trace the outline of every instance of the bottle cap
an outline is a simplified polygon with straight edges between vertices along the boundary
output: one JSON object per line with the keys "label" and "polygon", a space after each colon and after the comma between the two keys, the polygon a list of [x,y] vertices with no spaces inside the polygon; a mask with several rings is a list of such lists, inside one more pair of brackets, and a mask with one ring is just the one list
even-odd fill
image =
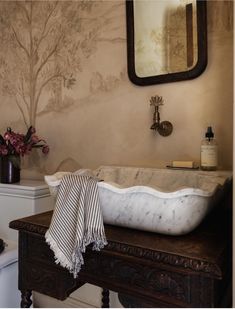
{"label": "bottle cap", "polygon": [[210,125],[207,129],[207,131],[205,135],[206,138],[213,138],[214,136],[214,132],[213,134],[212,128]]}

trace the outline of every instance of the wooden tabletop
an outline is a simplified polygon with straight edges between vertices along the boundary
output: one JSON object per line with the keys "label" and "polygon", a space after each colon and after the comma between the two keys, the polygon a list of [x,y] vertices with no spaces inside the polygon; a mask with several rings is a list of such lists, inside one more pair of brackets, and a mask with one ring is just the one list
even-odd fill
{"label": "wooden tabletop", "polygon": [[[231,214],[226,211],[223,212],[215,210],[199,227],[189,234],[181,236],[171,236],[165,235],[109,225],[105,225],[105,231],[108,242],[108,246],[105,247],[105,250],[118,250],[123,253],[124,251],[128,254],[135,254],[137,247],[142,253],[144,249],[147,256],[155,260],[158,258],[164,260],[164,256],[159,258],[159,254],[175,255],[186,259],[182,262],[185,266],[185,262],[188,258],[191,262],[190,267],[193,268],[195,267],[191,265],[193,260],[197,261],[195,269],[202,264],[204,265],[208,263],[217,269],[215,272],[219,273],[219,267],[223,261],[223,255],[231,240]],[[23,231],[36,233],[40,235],[44,235],[50,224],[53,211],[47,212],[15,220],[10,223],[11,228]],[[158,251],[158,255],[154,254]]]}

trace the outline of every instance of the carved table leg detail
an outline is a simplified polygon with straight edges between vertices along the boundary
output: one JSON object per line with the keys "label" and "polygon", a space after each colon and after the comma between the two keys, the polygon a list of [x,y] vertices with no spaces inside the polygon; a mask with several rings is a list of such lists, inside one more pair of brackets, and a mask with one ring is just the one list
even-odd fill
{"label": "carved table leg detail", "polygon": [[30,290],[22,290],[21,293],[21,308],[29,308],[32,304],[31,295],[32,297],[32,291]]}
{"label": "carved table leg detail", "polygon": [[107,289],[103,289],[102,292],[102,308],[109,308],[109,290]]}

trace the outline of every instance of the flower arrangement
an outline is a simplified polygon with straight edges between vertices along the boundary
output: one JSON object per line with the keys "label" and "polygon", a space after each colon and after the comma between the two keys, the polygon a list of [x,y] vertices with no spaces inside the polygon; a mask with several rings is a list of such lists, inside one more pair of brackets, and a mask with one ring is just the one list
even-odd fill
{"label": "flower arrangement", "polygon": [[[42,149],[42,153],[47,154],[49,151],[49,147],[44,140],[40,138],[35,134],[36,132],[35,128],[31,125],[24,136],[24,134],[16,133],[9,127],[3,136],[1,134],[0,137],[0,156],[9,156],[11,160],[12,156],[22,156],[27,155],[31,152],[33,148],[40,148]],[[12,158],[12,162],[16,164],[14,161]]]}

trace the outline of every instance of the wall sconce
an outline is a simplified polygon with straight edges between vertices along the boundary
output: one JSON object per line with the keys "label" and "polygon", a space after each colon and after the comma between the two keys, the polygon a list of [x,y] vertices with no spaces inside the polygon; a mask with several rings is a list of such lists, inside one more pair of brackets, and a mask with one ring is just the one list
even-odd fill
{"label": "wall sconce", "polygon": [[162,97],[157,95],[156,96],[152,96],[150,100],[150,106],[154,106],[153,123],[150,129],[158,131],[158,133],[162,136],[168,136],[172,133],[173,129],[173,125],[168,121],[160,121],[160,116],[159,107],[164,104],[162,103],[164,102]]}

